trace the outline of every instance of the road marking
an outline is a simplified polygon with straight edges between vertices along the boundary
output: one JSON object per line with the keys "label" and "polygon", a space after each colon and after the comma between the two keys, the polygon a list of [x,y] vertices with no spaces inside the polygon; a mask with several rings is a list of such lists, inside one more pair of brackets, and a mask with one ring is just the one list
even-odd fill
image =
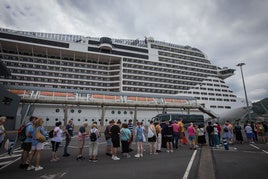
{"label": "road marking", "polygon": [[261,150],[265,153],[268,154],[268,152],[264,150]]}
{"label": "road marking", "polygon": [[190,170],[192,166],[194,160],[197,152],[197,150],[195,150],[190,160],[186,170],[184,174],[183,179],[187,179],[190,172]]}
{"label": "road marking", "polygon": [[257,149],[262,151],[267,154],[268,154],[268,152],[265,150],[263,150],[256,146],[252,144],[250,144],[251,146]]}
{"label": "road marking", "polygon": [[249,145],[257,149],[261,149],[260,148],[252,144]]}
{"label": "road marking", "polygon": [[21,154],[17,154],[15,155],[13,154],[11,155],[0,157],[0,161],[2,159],[9,159],[14,158],[20,156],[21,156]]}

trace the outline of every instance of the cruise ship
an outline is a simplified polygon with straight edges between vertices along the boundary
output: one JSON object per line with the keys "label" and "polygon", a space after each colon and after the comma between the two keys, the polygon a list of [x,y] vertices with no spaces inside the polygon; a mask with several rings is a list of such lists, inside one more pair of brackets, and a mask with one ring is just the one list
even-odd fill
{"label": "cruise ship", "polygon": [[[147,37],[143,39],[114,39],[107,37],[88,37],[77,35],[72,35],[49,33],[19,31],[10,29],[0,28],[0,60],[9,70],[11,75],[0,78],[0,84],[11,92],[19,95],[23,99],[26,95],[36,98],[50,99],[61,98],[72,101],[78,101],[83,97],[92,100],[99,98],[106,101],[110,100],[123,102],[127,105],[108,106],[103,113],[102,106],[94,105],[87,106],[74,103],[68,105],[43,103],[35,104],[31,114],[45,118],[47,125],[52,125],[57,121],[61,121],[72,118],[78,125],[85,121],[91,123],[95,121],[100,122],[103,115],[105,125],[110,119],[126,121],[135,118],[146,123],[153,117],[160,113],[164,113],[204,114],[206,119],[215,118],[222,120],[232,120],[242,118],[247,114],[246,100],[237,97],[223,80],[233,75],[235,70],[226,67],[221,68],[211,63],[206,54],[196,48],[158,41],[151,37]],[[168,108],[164,110],[158,107],[140,108],[136,114],[134,105],[130,106],[124,96],[132,96],[136,101],[141,100],[158,104],[170,100],[174,103],[188,103],[194,100],[198,105],[202,106],[202,110],[179,108]],[[18,119],[22,118],[21,114],[25,105],[21,103],[17,115]]]}

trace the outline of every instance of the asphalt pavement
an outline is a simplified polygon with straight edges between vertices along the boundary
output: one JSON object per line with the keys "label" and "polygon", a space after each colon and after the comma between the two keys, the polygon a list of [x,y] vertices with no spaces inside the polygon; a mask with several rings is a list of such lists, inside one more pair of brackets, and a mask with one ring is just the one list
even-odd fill
{"label": "asphalt pavement", "polygon": [[14,153],[10,156],[2,150],[0,157],[0,179],[24,178],[31,179],[55,179],[60,178],[65,179],[107,179],[113,178],[122,179],[141,179],[160,178],[167,179],[171,178],[186,179],[192,179],[201,178],[212,179],[214,178],[219,179],[244,178],[242,179],[268,178],[268,144],[253,144],[231,145],[230,150],[226,151],[223,147],[215,149],[205,146],[196,150],[190,150],[188,146],[184,145],[180,147],[172,153],[167,153],[164,148],[158,155],[150,155],[148,151],[148,145],[145,144],[144,158],[135,158],[136,150],[136,144],[131,145],[134,150],[131,154],[131,158],[123,158],[119,153],[120,161],[113,161],[110,156],[105,155],[105,142],[103,137],[99,142],[98,162],[94,163],[88,160],[88,144],[83,151],[86,160],[76,160],[77,147],[76,144],[76,138],[73,138],[69,148],[70,157],[62,157],[63,151],[63,146],[60,147],[58,153],[60,160],[56,162],[50,162],[51,147],[49,141],[41,155],[41,165],[45,169],[38,171],[27,171],[19,168],[20,155],[21,151],[17,144],[15,148]]}

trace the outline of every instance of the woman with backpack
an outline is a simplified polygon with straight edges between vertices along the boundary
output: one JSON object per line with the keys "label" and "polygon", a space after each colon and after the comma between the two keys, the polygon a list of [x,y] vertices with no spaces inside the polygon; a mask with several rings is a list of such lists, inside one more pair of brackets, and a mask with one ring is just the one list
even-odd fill
{"label": "woman with backpack", "polygon": [[98,143],[99,131],[96,124],[93,124],[91,129],[90,130],[89,137],[90,135],[89,150],[89,161],[96,162],[97,162],[97,157],[96,159],[98,152]]}

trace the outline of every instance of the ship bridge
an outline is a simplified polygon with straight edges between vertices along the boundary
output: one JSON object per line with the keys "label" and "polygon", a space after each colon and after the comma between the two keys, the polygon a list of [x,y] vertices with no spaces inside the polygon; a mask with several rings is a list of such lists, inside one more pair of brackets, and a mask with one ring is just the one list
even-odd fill
{"label": "ship bridge", "polygon": [[[59,89],[31,87],[26,87],[23,86],[19,87],[7,87],[11,93],[17,94],[21,98],[20,101],[22,105],[27,106],[24,110],[24,116],[21,117],[25,119],[27,114],[29,115],[29,111],[31,111],[31,106],[38,104],[62,104],[66,106],[71,105],[82,105],[101,106],[102,110],[102,114],[100,123],[103,124],[104,122],[105,107],[107,106],[130,107],[135,107],[134,116],[134,121],[136,120],[135,115],[137,112],[137,107],[146,108],[162,108],[164,113],[167,108],[174,108],[188,110],[188,114],[192,110],[199,110],[203,107],[199,104],[198,104],[196,99],[192,97],[181,96],[163,95],[146,94],[117,92],[97,91],[76,90],[66,89]],[[68,118],[66,115],[66,119]]]}

